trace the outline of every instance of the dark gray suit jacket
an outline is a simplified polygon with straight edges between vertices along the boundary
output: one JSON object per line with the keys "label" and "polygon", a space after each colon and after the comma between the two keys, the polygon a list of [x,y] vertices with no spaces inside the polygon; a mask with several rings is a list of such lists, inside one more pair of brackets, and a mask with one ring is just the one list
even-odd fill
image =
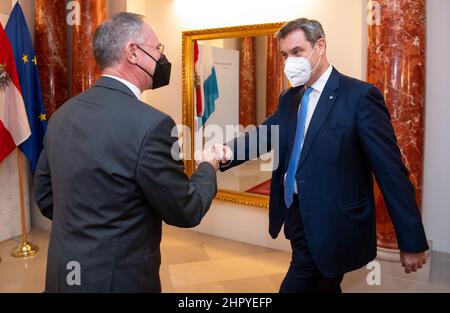
{"label": "dark gray suit jacket", "polygon": [[[43,149],[34,180],[34,197],[43,215],[53,220],[48,255],[46,278],[46,292],[161,292],[159,276],[161,230],[162,222],[181,227],[195,227],[208,210],[217,191],[217,183],[214,169],[209,163],[202,163],[191,178],[185,176],[183,162],[172,159],[171,151],[179,152],[176,137],[171,137],[172,128],[176,125],[169,116],[138,100],[127,86],[112,78],[102,77],[95,86],[65,103],[50,119]],[[72,267],[66,267],[71,260],[80,263],[80,285],[71,286],[76,277]]]}

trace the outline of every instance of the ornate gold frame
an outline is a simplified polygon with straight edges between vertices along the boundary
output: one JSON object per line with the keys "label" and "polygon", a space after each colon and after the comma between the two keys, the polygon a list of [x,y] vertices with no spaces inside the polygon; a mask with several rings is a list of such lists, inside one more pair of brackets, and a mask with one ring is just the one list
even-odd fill
{"label": "ornate gold frame", "polygon": [[[186,31],[182,32],[182,115],[183,125],[187,126],[190,130],[190,138],[184,138],[183,147],[183,154],[193,156],[194,154],[194,109],[193,111],[194,101],[193,85],[194,77],[193,50],[193,40],[207,40],[216,39],[235,38],[251,36],[259,36],[272,35],[284,24],[284,22],[275,23],[259,24],[220,28]],[[268,208],[269,204],[269,197],[265,196],[227,190],[219,190],[215,199],[229,201],[240,204],[255,206],[264,208]],[[185,166],[187,175],[192,175],[195,169],[195,161],[193,160],[185,160]],[[186,154],[185,149],[191,149],[190,154]]]}

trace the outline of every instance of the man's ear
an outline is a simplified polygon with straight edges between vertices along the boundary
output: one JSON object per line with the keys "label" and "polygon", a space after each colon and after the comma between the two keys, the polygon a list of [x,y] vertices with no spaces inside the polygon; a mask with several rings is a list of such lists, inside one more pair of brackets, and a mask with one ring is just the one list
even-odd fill
{"label": "man's ear", "polygon": [[317,44],[321,55],[324,55],[326,50],[326,45],[327,47],[326,42],[324,38],[319,41],[318,42]]}
{"label": "man's ear", "polygon": [[128,42],[125,47],[124,52],[129,63],[133,64],[137,64],[138,63],[137,48],[135,44],[131,42]]}

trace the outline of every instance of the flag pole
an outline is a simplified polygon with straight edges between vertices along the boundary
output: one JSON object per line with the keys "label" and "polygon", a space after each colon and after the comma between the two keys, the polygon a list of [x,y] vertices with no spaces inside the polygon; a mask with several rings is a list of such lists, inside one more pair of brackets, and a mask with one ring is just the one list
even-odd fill
{"label": "flag pole", "polygon": [[22,162],[22,155],[19,149],[16,149],[17,153],[18,161],[19,181],[20,199],[21,218],[22,238],[22,243],[11,251],[11,256],[19,258],[29,257],[34,255],[38,253],[39,249],[38,245],[33,245],[32,243],[27,241],[26,228],[25,214],[24,197],[23,183]]}

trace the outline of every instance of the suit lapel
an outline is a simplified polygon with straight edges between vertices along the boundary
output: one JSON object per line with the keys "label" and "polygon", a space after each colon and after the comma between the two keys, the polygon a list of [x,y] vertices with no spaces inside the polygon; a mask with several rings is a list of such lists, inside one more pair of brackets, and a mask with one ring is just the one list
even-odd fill
{"label": "suit lapel", "polygon": [[321,95],[318,103],[315,110],[308,128],[303,146],[298,168],[299,169],[301,168],[307,157],[311,147],[316,137],[318,132],[323,125],[330,111],[339,95],[336,91],[339,86],[339,74],[333,67],[333,71]]}

